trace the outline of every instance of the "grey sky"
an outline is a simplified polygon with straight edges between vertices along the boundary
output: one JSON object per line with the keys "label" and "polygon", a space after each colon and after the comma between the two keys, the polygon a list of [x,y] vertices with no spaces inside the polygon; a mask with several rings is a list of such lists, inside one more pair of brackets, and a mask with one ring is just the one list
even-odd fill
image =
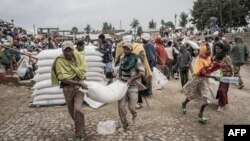
{"label": "grey sky", "polygon": [[[0,18],[10,21],[12,19],[14,19],[17,26],[20,26],[32,31],[34,23],[38,27],[60,27],[60,29],[70,29],[74,26],[77,26],[79,30],[83,30],[83,28],[89,23],[93,29],[101,29],[104,21],[110,22],[114,27],[118,29],[120,24],[120,19],[122,22],[122,28],[127,29],[131,28],[129,25],[133,18],[139,19],[140,24],[144,30],[148,29],[148,22],[153,19],[157,22],[157,26],[160,26],[160,20],[163,19],[166,21],[170,21],[174,22],[174,16],[176,12],[178,16],[182,11],[189,13],[192,8],[193,4],[193,0],[1,0],[0,5]],[[177,25],[179,22],[179,17],[177,20]]]}

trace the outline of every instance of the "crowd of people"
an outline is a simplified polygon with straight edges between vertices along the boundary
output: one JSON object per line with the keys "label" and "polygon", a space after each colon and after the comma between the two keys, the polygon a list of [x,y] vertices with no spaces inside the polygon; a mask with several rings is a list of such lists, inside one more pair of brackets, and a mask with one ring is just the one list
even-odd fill
{"label": "crowd of people", "polygon": [[[155,40],[151,40],[149,33],[143,33],[141,36],[141,42],[137,43],[132,40],[132,37],[124,37],[123,40],[116,48],[116,53],[115,60],[119,61],[123,56],[121,48],[126,49],[128,43],[132,45],[131,52],[135,52],[134,51],[140,43],[143,46],[141,52],[137,53],[138,57],[143,61],[145,72],[142,76],[146,81],[146,85],[148,89],[149,94],[153,94],[151,85],[153,68],[155,67],[163,73],[169,80],[174,79],[181,79],[182,93],[187,97],[182,104],[182,111],[184,115],[186,112],[186,106],[188,102],[194,99],[200,100],[201,106],[198,116],[201,123],[206,123],[208,119],[203,116],[204,109],[211,102],[212,98],[209,79],[213,79],[219,82],[218,85],[218,89],[216,97],[218,100],[218,107],[217,111],[224,111],[227,103],[228,105],[228,98],[227,94],[229,89],[229,82],[220,82],[220,78],[225,77],[239,77],[239,84],[238,88],[241,89],[245,86],[241,78],[240,71],[241,66],[247,63],[249,52],[240,35],[235,36],[235,40],[230,42],[221,34],[220,34],[214,38],[212,37],[208,37],[203,40],[196,41],[195,38],[190,38],[193,42],[197,42],[199,49],[197,50],[193,49],[191,44],[187,43],[182,38],[175,41],[162,41],[161,37],[157,36]],[[143,93],[141,94],[139,89],[137,89],[138,93],[138,99],[127,95],[129,109],[133,115],[134,111],[132,107],[141,108],[142,99]],[[123,129],[127,128],[126,122],[123,123]],[[137,99],[137,107],[133,104]],[[191,73],[192,77],[188,77]],[[115,64],[120,64],[116,62]]]}
{"label": "crowd of people", "polygon": [[[239,84],[238,88],[242,89],[244,86],[240,73],[240,69],[242,65],[246,64],[249,56],[249,52],[240,35],[236,35],[234,41],[229,41],[221,34],[215,37],[208,37],[203,40],[197,40],[193,37],[189,39],[197,43],[200,49],[193,49],[192,45],[188,44],[182,38],[174,41],[163,41],[159,35],[153,41],[148,33],[143,33],[141,36],[141,42],[135,41],[134,42],[132,36],[125,36],[121,42],[116,45],[115,62],[116,66],[120,66],[120,70],[118,78],[124,80],[130,84],[129,90],[124,98],[118,102],[119,114],[121,119],[122,125],[119,131],[126,131],[128,126],[126,117],[125,104],[123,103],[128,103],[128,106],[134,120],[137,116],[135,108],[142,108],[142,97],[154,94],[153,93],[152,88],[152,74],[154,66],[163,73],[169,80],[174,79],[181,79],[182,92],[186,97],[182,104],[182,110],[183,114],[186,114],[186,106],[192,99],[199,99],[201,106],[198,116],[200,122],[205,124],[208,119],[203,114],[206,106],[211,103],[212,97],[209,79],[213,79],[218,82],[218,89],[216,93],[216,99],[218,99],[218,107],[217,111],[220,112],[225,111],[225,107],[228,103],[228,93],[230,82],[224,82],[220,81],[220,78],[225,77],[239,77]],[[137,80],[146,86],[148,90],[140,90],[139,87],[133,87],[138,84]],[[133,92],[137,92],[138,98],[131,94]],[[192,77],[188,77],[191,73]],[[130,68],[129,70],[124,68]]]}
{"label": "crowd of people", "polygon": [[[206,123],[208,119],[203,114],[205,107],[211,102],[211,92],[209,89],[209,83],[208,79],[213,79],[219,82],[217,94],[218,104],[218,111],[224,111],[227,103],[228,105],[228,98],[227,94],[229,89],[230,83],[220,82],[220,77],[239,77],[239,89],[243,89],[244,85],[240,75],[240,69],[247,61],[249,53],[241,38],[238,34],[233,41],[229,41],[221,34],[215,37],[208,37],[203,40],[196,40],[194,36],[190,36],[189,40],[197,44],[199,48],[195,49],[182,38],[174,40],[163,40],[160,35],[154,39],[147,33],[142,33],[141,40],[133,40],[133,36],[129,35],[123,37],[121,41],[115,46],[115,53],[112,52],[112,44],[106,40],[104,34],[99,34],[99,42],[97,50],[103,54],[103,62],[105,65],[105,74],[109,85],[114,79],[118,79],[128,84],[128,90],[126,94],[122,99],[118,101],[118,109],[120,118],[122,125],[118,130],[120,132],[126,131],[129,125],[126,116],[126,103],[132,115],[133,121],[135,121],[137,114],[137,109],[143,108],[143,97],[153,95],[152,84],[152,76],[155,67],[169,80],[180,79],[181,91],[186,97],[181,104],[183,115],[187,112],[186,107],[189,102],[194,99],[198,99],[201,104],[198,116],[200,123]],[[82,139],[84,130],[84,115],[81,111],[81,106],[83,102],[83,92],[79,91],[79,88],[88,89],[88,86],[83,82],[87,71],[87,66],[84,58],[85,54],[84,50],[85,42],[81,40],[76,42],[76,50],[72,41],[65,41],[61,46],[55,38],[38,38],[35,36],[27,34],[23,29],[15,27],[13,23],[8,23],[0,22],[0,46],[9,46],[19,51],[26,50],[27,52],[40,51],[44,49],[49,49],[62,48],[63,54],[56,59],[52,67],[52,85],[60,85],[63,90],[69,112],[75,123],[75,133],[77,139]],[[1,63],[5,70],[9,70],[10,64],[17,66],[18,62],[21,58],[20,53],[4,48],[0,48],[0,55]],[[114,74],[114,66],[119,66],[118,73]]]}
{"label": "crowd of people", "polygon": [[[54,49],[60,47],[60,45],[56,38],[52,37],[40,36],[41,35],[34,36],[33,34],[29,34],[27,31],[22,28],[15,26],[14,22],[8,22],[1,20],[0,23],[0,68],[1,68],[5,69],[6,73],[6,74],[10,74],[10,68],[11,66],[14,71],[16,71],[19,65],[22,60],[21,55],[34,56],[38,54],[41,50],[48,49]],[[20,78],[27,80],[27,79],[31,79],[34,75],[30,75],[30,74],[34,74],[36,67],[35,68],[36,59],[32,58],[29,59],[31,66],[32,69],[29,69],[29,71],[26,76]]]}

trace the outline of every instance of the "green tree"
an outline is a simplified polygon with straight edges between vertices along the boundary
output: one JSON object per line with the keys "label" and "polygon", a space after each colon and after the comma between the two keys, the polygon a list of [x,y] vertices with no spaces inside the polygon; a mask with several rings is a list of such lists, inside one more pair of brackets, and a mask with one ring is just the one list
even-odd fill
{"label": "green tree", "polygon": [[156,29],[157,23],[152,19],[153,20],[149,21],[149,29]]}
{"label": "green tree", "polygon": [[139,21],[137,19],[133,19],[130,25],[133,30],[134,28],[134,33],[135,33],[137,28],[139,25]]}
{"label": "green tree", "polygon": [[102,33],[105,34],[109,34],[114,33],[112,32],[116,29],[112,26],[112,24],[105,21],[103,24]]}
{"label": "green tree", "polygon": [[188,22],[188,14],[187,14],[184,12],[183,11],[180,15],[179,25],[184,28],[184,26],[185,28]]}
{"label": "green tree", "polygon": [[191,18],[192,24],[193,24],[197,25],[196,26],[199,30],[203,30],[209,23],[209,18],[214,17],[218,19],[217,24],[223,26],[231,26],[235,27],[248,25],[247,24],[246,17],[249,13],[248,12],[249,10],[247,6],[249,2],[249,0],[196,0],[194,3],[192,11],[191,9],[192,20]]}
{"label": "green tree", "polygon": [[109,27],[108,23],[105,21],[103,24],[102,33],[105,33],[103,34],[108,33]]}
{"label": "green tree", "polygon": [[74,35],[73,40],[74,44],[76,40],[76,35],[78,32],[78,28],[76,27],[72,27],[71,33]]}
{"label": "green tree", "polygon": [[113,32],[114,28],[110,22],[109,27],[110,33]]}
{"label": "green tree", "polygon": [[[250,1],[248,0],[227,0],[229,1],[224,1],[224,5],[222,11],[223,22],[225,26],[233,26],[231,27],[246,26],[248,24],[247,21],[247,15],[249,15],[250,17],[250,8],[249,10],[250,3],[249,5]],[[224,15],[229,15],[229,17],[227,16]]]}
{"label": "green tree", "polygon": [[84,29],[87,33],[88,35],[91,30],[92,29],[90,25],[88,23]]}
{"label": "green tree", "polygon": [[103,24],[102,32],[103,34],[107,34],[110,33],[110,24],[109,26],[108,22],[105,21]]}
{"label": "green tree", "polygon": [[175,28],[174,23],[170,21],[169,21],[164,24],[166,25],[164,26],[169,27],[173,29]]}
{"label": "green tree", "polygon": [[140,36],[141,36],[141,35],[143,32],[143,30],[141,26],[138,26],[137,31],[137,35]]}
{"label": "green tree", "polygon": [[78,28],[76,27],[72,27],[72,31],[71,29],[72,35],[73,33],[76,34],[78,33]]}
{"label": "green tree", "polygon": [[161,23],[162,27],[166,26],[165,25],[165,22],[162,18]]}
{"label": "green tree", "polygon": [[244,0],[244,3],[246,3],[246,6],[248,10],[248,14],[247,19],[249,23],[250,21],[250,4],[249,0]]}

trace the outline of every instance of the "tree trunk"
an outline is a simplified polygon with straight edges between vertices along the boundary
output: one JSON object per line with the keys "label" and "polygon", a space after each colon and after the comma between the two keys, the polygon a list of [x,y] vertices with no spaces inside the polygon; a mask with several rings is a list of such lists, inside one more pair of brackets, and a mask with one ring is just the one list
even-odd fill
{"label": "tree trunk", "polygon": [[222,0],[218,1],[220,2],[219,7],[220,5],[220,14],[219,12],[220,16],[220,21],[221,27],[223,23],[222,16]]}

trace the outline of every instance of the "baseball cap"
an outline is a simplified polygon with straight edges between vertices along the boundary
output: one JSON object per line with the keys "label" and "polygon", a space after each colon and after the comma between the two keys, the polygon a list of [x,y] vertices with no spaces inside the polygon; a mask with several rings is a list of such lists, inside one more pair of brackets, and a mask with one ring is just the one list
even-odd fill
{"label": "baseball cap", "polygon": [[62,45],[62,49],[63,51],[68,48],[71,48],[73,50],[74,49],[74,45],[73,42],[69,41],[64,41]]}
{"label": "baseball cap", "polygon": [[132,47],[132,43],[128,42],[125,42],[123,46],[124,47],[129,47],[127,48],[132,49],[133,45]]}

